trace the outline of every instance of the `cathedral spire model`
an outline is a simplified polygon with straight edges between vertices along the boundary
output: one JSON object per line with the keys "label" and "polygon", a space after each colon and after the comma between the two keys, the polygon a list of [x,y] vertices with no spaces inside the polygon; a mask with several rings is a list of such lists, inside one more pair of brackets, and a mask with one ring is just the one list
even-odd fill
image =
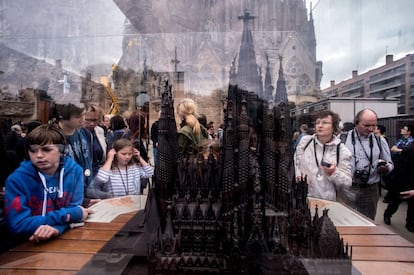
{"label": "cathedral spire model", "polygon": [[280,64],[279,71],[279,77],[277,81],[277,86],[275,98],[275,103],[286,102],[288,101],[286,89],[286,81],[284,77],[283,65],[282,64],[283,57],[280,54],[279,57]]}

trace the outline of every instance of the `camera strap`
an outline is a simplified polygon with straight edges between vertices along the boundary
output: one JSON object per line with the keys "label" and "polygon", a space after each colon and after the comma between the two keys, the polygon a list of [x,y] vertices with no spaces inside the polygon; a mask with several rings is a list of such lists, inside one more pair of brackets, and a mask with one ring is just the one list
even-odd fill
{"label": "camera strap", "polygon": [[372,133],[369,137],[370,154],[368,157],[368,154],[365,149],[362,143],[358,133],[355,133],[355,130],[352,130],[352,134],[351,136],[352,140],[354,157],[354,161],[355,169],[358,170],[357,167],[356,154],[356,150],[355,146],[356,142],[355,139],[355,135],[357,135],[358,140],[361,147],[365,155],[369,161],[369,169],[368,171],[370,176],[371,172],[372,164],[373,158],[372,160],[373,154],[373,146]]}
{"label": "camera strap", "polygon": [[[313,140],[314,144],[315,160],[318,165],[319,165],[318,161],[316,157],[316,143],[314,138],[311,138],[307,143],[304,148],[303,151],[305,151],[308,147],[309,145]],[[338,143],[336,150],[336,165],[340,164],[339,163],[340,151],[341,145],[342,147],[341,143]],[[325,146],[324,149],[325,151]],[[323,155],[322,158],[323,160]],[[324,153],[323,154],[324,156]]]}
{"label": "camera strap", "polygon": [[[314,143],[314,155],[317,167],[319,168],[320,167],[319,162],[317,157],[316,148],[316,141],[317,140],[313,139]],[[321,160],[325,159],[324,158],[325,151],[326,147],[324,143],[323,148],[322,156]]]}

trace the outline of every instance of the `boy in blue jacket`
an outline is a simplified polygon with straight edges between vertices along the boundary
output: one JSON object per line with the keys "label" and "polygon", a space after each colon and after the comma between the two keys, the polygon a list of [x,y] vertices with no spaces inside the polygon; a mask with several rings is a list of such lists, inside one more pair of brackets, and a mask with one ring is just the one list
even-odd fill
{"label": "boy in blue jacket", "polygon": [[88,216],[92,211],[81,206],[84,197],[83,174],[83,169],[70,158],[64,155],[66,140],[65,136],[57,127],[50,125],[40,125],[27,135],[25,145],[29,160],[23,161],[20,165],[6,180],[5,201],[5,209],[9,231],[13,236],[37,242],[47,240],[63,233],[73,223],[85,221]]}

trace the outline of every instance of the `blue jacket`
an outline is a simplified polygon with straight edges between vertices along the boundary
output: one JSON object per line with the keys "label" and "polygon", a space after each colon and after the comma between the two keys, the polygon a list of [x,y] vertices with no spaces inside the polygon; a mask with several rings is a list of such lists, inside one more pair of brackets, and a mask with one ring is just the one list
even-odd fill
{"label": "blue jacket", "polygon": [[84,195],[83,170],[80,166],[69,157],[63,157],[63,168],[57,171],[54,176],[50,176],[42,174],[32,165],[31,161],[23,161],[20,165],[6,180],[5,201],[5,208],[8,227],[12,235],[24,237],[30,237],[40,225],[49,225],[55,227],[61,235],[68,228],[70,223],[75,222],[80,222],[82,219],[82,210],[79,206],[81,205]]}
{"label": "blue jacket", "polygon": [[66,136],[68,144],[67,145],[67,154],[77,163],[83,168],[84,181],[85,187],[84,185],[85,191],[94,177],[93,173],[92,160],[90,142],[90,136],[85,129],[81,128],[76,130],[74,134],[70,136]]}

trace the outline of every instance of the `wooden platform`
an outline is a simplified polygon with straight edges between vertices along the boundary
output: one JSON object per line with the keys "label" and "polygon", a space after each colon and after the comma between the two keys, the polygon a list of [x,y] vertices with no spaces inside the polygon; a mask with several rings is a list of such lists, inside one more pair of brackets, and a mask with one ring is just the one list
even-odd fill
{"label": "wooden platform", "polygon": [[30,242],[23,243],[12,249],[0,255],[0,274],[77,274],[88,261],[90,261],[93,257],[137,212],[130,213],[121,215],[110,223],[86,223],[85,226],[72,229],[69,230],[57,238],[49,241],[37,244]]}
{"label": "wooden platform", "polygon": [[414,274],[414,244],[405,239],[382,225],[378,225],[374,227],[337,227],[338,232],[345,242],[352,246],[352,262],[354,267],[362,274],[373,274],[377,275],[384,274]]}
{"label": "wooden platform", "polygon": [[[94,274],[119,273],[108,270],[108,262],[113,261],[117,263],[120,271],[125,269],[133,255],[112,253],[106,253],[105,249],[111,239],[116,235],[122,236],[121,228],[138,216],[136,212],[122,215],[110,223],[88,223],[83,227],[69,230],[56,239],[43,243],[37,244],[26,242],[0,255],[0,274],[86,274],[85,267],[92,264],[98,268]],[[352,246],[352,261],[354,269],[362,274],[414,274],[414,244],[408,241],[382,225],[374,226],[350,226],[336,227],[345,242]],[[143,262],[140,274],[148,274]],[[145,236],[136,232],[132,234],[137,234],[137,238]],[[124,246],[129,247],[135,245],[129,243]],[[109,249],[115,247],[119,250],[119,246],[113,246]],[[141,248],[144,252],[147,248]],[[123,243],[119,241],[116,245]]]}

